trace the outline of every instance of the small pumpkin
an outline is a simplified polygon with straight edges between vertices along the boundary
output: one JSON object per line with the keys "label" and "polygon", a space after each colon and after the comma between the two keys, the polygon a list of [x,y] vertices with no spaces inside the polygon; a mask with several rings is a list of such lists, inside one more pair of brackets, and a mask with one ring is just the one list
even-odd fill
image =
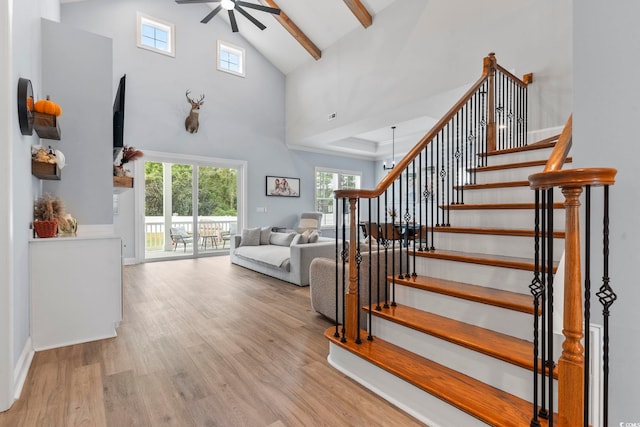
{"label": "small pumpkin", "polygon": [[56,116],[60,116],[62,111],[60,106],[56,103],[50,100],[50,96],[47,95],[45,100],[39,100],[35,103],[34,108],[36,112],[54,115]]}

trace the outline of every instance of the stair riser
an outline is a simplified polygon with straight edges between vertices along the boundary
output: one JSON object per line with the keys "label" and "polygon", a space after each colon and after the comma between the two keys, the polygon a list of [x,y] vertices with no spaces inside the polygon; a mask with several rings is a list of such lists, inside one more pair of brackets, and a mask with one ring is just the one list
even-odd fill
{"label": "stair riser", "polygon": [[497,155],[488,157],[488,165],[492,166],[495,165],[500,165],[539,160],[547,160],[554,148],[550,147],[548,148],[521,152]]}
{"label": "stair riser", "polygon": [[[401,285],[396,285],[396,302],[400,305],[408,306],[463,322],[531,341],[533,326],[533,315],[462,299]],[[377,330],[373,333],[377,335]]]}
{"label": "stair riser", "polygon": [[483,184],[499,182],[507,182],[528,180],[528,176],[535,173],[542,172],[544,168],[543,166],[531,166],[533,167],[515,168],[478,172],[476,175],[476,184]]}
{"label": "stair riser", "polygon": [[[505,188],[496,188],[472,190],[465,190],[464,192],[463,199],[465,204],[494,203],[535,203],[535,192],[528,187],[507,187]],[[554,200],[559,201],[565,200],[560,189],[554,189]]]}
{"label": "stair riser", "polygon": [[[480,253],[519,257],[533,258],[535,254],[534,241],[533,237],[472,234],[438,232],[434,233],[435,240],[434,245],[436,249],[443,250],[451,250],[475,253]],[[564,250],[565,239],[554,239],[554,256],[555,260],[559,260]]]}
{"label": "stair riser", "polygon": [[416,418],[430,427],[447,427],[454,426],[477,427],[487,427],[485,423],[459,410],[436,397],[431,395],[403,380],[372,364],[364,362],[361,358],[348,351],[330,343],[330,352],[328,358],[329,363],[344,374]]}
{"label": "stair riser", "polygon": [[522,270],[492,266],[459,262],[429,258],[416,257],[416,274],[421,275],[473,284],[525,294],[529,293],[528,287],[533,278],[533,271]]}
{"label": "stair riser", "polygon": [[[380,318],[374,318],[373,324],[375,336],[462,373],[521,398],[530,401],[532,394],[532,371],[443,340]],[[557,391],[557,381],[554,381],[555,388]]]}
{"label": "stair riser", "polygon": [[[535,223],[535,213],[533,209],[495,209],[477,210],[451,210],[449,214],[449,221],[451,226],[478,227],[517,229],[534,229]],[[565,224],[565,211],[562,209],[554,209],[554,230],[559,231],[564,230]],[[442,217],[438,219],[442,222]]]}

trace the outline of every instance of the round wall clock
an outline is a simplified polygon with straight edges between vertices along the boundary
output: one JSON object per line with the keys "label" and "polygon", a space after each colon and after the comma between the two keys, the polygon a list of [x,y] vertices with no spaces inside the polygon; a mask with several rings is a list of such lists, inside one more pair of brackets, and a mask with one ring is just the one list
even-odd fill
{"label": "round wall clock", "polygon": [[33,129],[33,120],[34,102],[32,85],[30,79],[20,78],[19,77],[17,93],[17,104],[19,124],[22,135],[32,135]]}

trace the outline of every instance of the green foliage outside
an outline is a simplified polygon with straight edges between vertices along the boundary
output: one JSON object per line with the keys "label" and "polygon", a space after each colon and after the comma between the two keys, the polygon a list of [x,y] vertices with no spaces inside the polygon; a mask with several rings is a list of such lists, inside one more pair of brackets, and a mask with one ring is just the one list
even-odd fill
{"label": "green foliage outside", "polygon": [[[200,216],[237,216],[237,173],[235,169],[200,166],[198,170],[198,212]],[[192,203],[193,169],[192,165],[173,164],[171,169],[172,183],[172,213],[182,216],[189,216],[193,215]],[[163,164],[159,162],[145,162],[145,216],[163,216]]]}

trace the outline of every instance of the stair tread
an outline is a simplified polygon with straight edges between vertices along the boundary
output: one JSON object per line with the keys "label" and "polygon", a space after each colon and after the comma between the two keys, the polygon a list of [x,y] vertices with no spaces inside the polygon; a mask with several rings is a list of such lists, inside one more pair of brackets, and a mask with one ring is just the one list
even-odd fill
{"label": "stair tread", "polygon": [[419,275],[418,276],[402,279],[395,278],[395,283],[406,286],[463,299],[469,300],[503,308],[530,314],[534,314],[533,301],[531,294],[524,294],[455,281]]}
{"label": "stair tread", "polygon": [[[372,315],[391,321],[412,329],[450,342],[486,355],[529,370],[533,370],[533,344],[529,341],[484,328],[404,305],[398,305],[385,308],[371,310]],[[363,308],[368,311],[368,306]],[[540,361],[538,366],[542,366]]]}
{"label": "stair tread", "polygon": [[559,134],[541,140],[525,146],[506,149],[485,153],[480,153],[479,156],[493,156],[514,153],[534,150],[543,149],[554,147],[560,136]]}
{"label": "stair tread", "polygon": [[467,190],[474,190],[491,189],[502,188],[525,187],[529,187],[529,181],[501,181],[503,182],[498,182],[479,184],[466,184],[462,186],[455,186],[456,189],[462,188],[466,191]]}
{"label": "stair tread", "polygon": [[[476,234],[491,235],[516,236],[529,237],[534,237],[536,231],[527,229],[509,229],[499,228],[477,227],[462,227],[440,226],[435,227],[428,227],[427,230],[442,233]],[[554,238],[558,238],[561,239],[565,237],[565,231],[555,231],[553,234]]]}
{"label": "stair tread", "polygon": [[[535,209],[535,203],[466,203],[464,204],[452,204],[447,206],[449,210],[468,210],[491,209]],[[554,209],[564,209],[564,202],[554,202]],[[441,206],[441,208],[445,208],[445,206]]]}
{"label": "stair tread", "polygon": [[[483,172],[510,169],[523,168],[537,166],[545,166],[547,162],[546,158],[542,160],[537,160],[522,162],[503,164],[487,166],[483,166],[475,168],[468,169],[468,171]],[[567,157],[564,163],[572,163],[572,157]]]}
{"label": "stair tread", "polygon": [[[523,270],[534,271],[534,260],[529,258],[516,257],[501,255],[487,254],[437,249],[433,251],[415,251],[416,257],[440,259],[452,261],[463,262]],[[557,262],[554,262],[554,273],[557,267]]]}
{"label": "stair tread", "polygon": [[[360,345],[350,340],[344,343],[340,342],[340,338],[334,337],[335,327],[330,327],[325,332],[325,337],[335,344],[387,371],[473,416],[491,425],[498,426],[518,426],[529,425],[532,414],[532,404],[522,399],[418,355],[376,337],[371,341],[364,339]],[[546,420],[540,419],[541,426],[547,426]],[[362,331],[364,337],[366,332]]]}

